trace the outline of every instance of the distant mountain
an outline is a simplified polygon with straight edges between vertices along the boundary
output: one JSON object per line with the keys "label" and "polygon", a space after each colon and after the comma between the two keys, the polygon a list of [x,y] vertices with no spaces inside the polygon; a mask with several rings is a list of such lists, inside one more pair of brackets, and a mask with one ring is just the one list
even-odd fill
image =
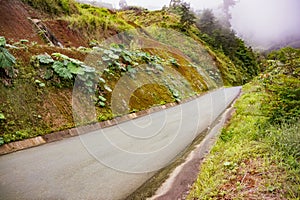
{"label": "distant mountain", "polygon": [[300,48],[300,36],[296,36],[298,37],[290,37],[286,39],[279,42],[275,43],[268,48],[267,47],[267,51],[271,51],[281,49],[281,48],[289,46],[290,47],[296,48]]}

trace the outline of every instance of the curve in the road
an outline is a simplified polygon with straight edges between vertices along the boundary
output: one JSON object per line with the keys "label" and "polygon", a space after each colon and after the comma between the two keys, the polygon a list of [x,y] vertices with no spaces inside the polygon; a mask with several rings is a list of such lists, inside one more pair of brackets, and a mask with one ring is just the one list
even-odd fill
{"label": "curve in the road", "polygon": [[186,103],[180,105],[111,127],[102,129],[65,140],[56,142],[6,155],[0,157],[0,199],[122,199],[134,191],[160,169],[167,165],[183,150],[192,142],[194,138],[211,124],[239,94],[240,87],[219,89]]}

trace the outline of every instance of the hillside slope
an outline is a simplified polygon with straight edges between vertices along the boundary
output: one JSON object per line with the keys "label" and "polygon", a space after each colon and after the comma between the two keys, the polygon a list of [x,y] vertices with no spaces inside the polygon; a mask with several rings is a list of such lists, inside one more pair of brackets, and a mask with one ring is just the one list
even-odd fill
{"label": "hillside slope", "polygon": [[[236,65],[221,52],[209,47],[199,36],[200,32],[194,25],[187,30],[178,29],[180,22],[180,17],[173,13],[165,11],[158,11],[152,12],[141,9],[135,9],[127,11],[111,11],[105,8],[97,8],[89,5],[79,4],[71,0],[44,1],[40,0],[1,0],[0,34],[7,39],[7,45],[2,44],[2,53],[8,51],[16,58],[16,63],[12,65],[1,65],[0,70],[1,79],[0,88],[1,99],[0,104],[0,144],[6,143],[70,128],[80,124],[85,124],[110,119],[125,114],[172,102],[177,102],[223,85],[238,85],[243,83],[243,76],[252,77],[240,66]],[[73,88],[79,82],[79,92],[80,100],[90,102],[96,112],[92,117],[87,111],[73,112],[72,108]],[[114,98],[118,99],[117,107],[113,108]],[[114,96],[117,90],[121,93],[118,97]]]}

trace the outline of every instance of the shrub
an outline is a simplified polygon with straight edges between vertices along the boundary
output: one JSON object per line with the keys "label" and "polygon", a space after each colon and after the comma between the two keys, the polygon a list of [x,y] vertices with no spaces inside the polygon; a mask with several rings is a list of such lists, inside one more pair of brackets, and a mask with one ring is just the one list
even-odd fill
{"label": "shrub", "polygon": [[267,57],[270,58],[275,59],[275,61],[267,61],[267,69],[265,73],[261,76],[261,80],[268,94],[268,98],[265,103],[267,107],[265,109],[272,123],[280,123],[284,121],[293,121],[300,117],[300,66],[300,51],[290,48],[284,48],[280,50],[272,53]]}

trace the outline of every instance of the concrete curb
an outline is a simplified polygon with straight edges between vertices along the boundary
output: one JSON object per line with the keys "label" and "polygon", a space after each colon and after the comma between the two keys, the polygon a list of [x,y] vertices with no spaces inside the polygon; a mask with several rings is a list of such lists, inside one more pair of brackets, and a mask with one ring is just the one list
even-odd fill
{"label": "concrete curb", "polygon": [[190,153],[183,163],[176,167],[162,185],[157,190],[153,196],[146,200],[155,200],[176,199],[180,200],[185,199],[189,192],[190,188],[196,180],[199,172],[199,168],[201,164],[205,158],[209,153],[218,139],[220,133],[220,129],[228,124],[235,110],[233,106],[237,100],[241,96],[241,92],[231,104],[230,107],[226,109],[222,115],[217,119],[217,123],[209,132],[200,144],[196,145],[195,149],[192,151]]}
{"label": "concrete curb", "polygon": [[13,142],[0,146],[0,156],[3,155],[30,148],[39,146],[44,144],[58,141],[72,137],[78,136],[78,129],[80,129],[80,133],[85,133],[102,128],[113,126],[120,123],[134,119],[156,112],[178,105],[191,101],[204,95],[211,92],[221,88],[218,88],[213,90],[201,93],[183,100],[179,103],[170,103],[160,106],[153,107],[149,109],[126,115],[109,120],[93,124],[80,127],[77,127],[66,130],[55,132],[45,135],[19,141]]}

